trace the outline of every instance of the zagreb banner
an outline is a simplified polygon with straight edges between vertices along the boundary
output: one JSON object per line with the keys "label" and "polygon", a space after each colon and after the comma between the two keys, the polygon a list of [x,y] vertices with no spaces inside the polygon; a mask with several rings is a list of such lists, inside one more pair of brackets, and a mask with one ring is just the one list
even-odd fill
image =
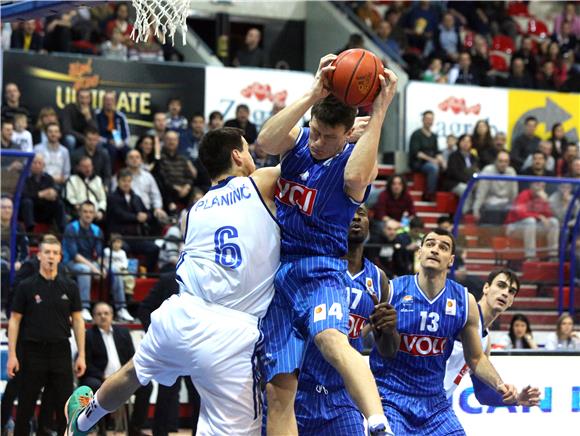
{"label": "zagreb banner", "polygon": [[212,111],[220,111],[224,116],[225,120],[235,118],[235,108],[240,104],[246,104],[250,110],[250,121],[260,127],[271,115],[275,103],[282,107],[295,101],[305,93],[312,85],[313,77],[311,73],[266,69],[215,67],[206,67],[205,94],[205,113],[206,119]]}
{"label": "zagreb banner", "polygon": [[125,113],[128,119],[132,135],[140,135],[153,126],[152,121],[154,113],[158,111],[166,112],[168,100],[173,97],[181,97],[183,109],[181,113],[189,119],[195,112],[203,112],[204,75],[204,67],[169,63],[125,62],[95,57],[53,54],[49,55],[32,54],[15,51],[5,51],[3,62],[3,76],[4,84],[12,82],[17,84],[22,94],[21,101],[23,106],[27,107],[33,116],[32,123],[36,122],[35,118],[42,107],[53,107],[59,113],[68,104],[76,101],[76,92],[81,89],[91,89],[93,98],[93,108],[101,108],[105,91],[116,91],[117,99],[117,109]]}

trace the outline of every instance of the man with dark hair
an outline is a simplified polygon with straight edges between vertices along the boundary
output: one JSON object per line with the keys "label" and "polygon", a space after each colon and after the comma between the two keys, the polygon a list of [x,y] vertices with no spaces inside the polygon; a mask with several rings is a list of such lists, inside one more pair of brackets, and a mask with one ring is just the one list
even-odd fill
{"label": "man with dark hair", "polygon": [[12,140],[14,129],[14,123],[11,119],[9,120],[2,120],[1,133],[1,148],[4,149],[20,150],[19,145]]}
{"label": "man with dark hair", "polygon": [[94,109],[92,107],[92,95],[90,89],[81,89],[77,91],[76,102],[66,105],[62,114],[62,125],[65,144],[73,155],[75,149],[84,144],[88,128],[94,129],[98,133]]}
{"label": "man with dark hair", "polygon": [[[388,302],[397,310],[397,325],[395,329],[389,326],[390,308],[384,303],[377,305],[371,319],[376,342],[370,358],[371,368],[376,378],[385,411],[396,434],[427,434],[431,435],[464,434],[462,427],[446,397],[444,387],[445,365],[452,348],[445,345],[460,335],[463,344],[465,360],[478,378],[491,388],[501,394],[504,403],[512,403],[518,398],[515,386],[505,384],[483,351],[479,329],[479,312],[475,298],[462,286],[446,277],[455,259],[455,239],[450,233],[442,229],[436,229],[424,235],[419,253],[419,274],[399,277],[390,282],[390,294]],[[393,349],[398,351],[392,356]]]}
{"label": "man with dark hair", "polygon": [[[371,435],[390,434],[389,425],[383,413],[375,383],[366,363],[348,342],[348,317],[349,305],[344,292],[346,265],[340,258],[346,253],[348,228],[355,212],[368,196],[369,185],[377,176],[377,156],[381,126],[396,91],[397,77],[387,68],[380,74],[381,90],[373,102],[372,113],[365,130],[355,146],[347,141],[355,121],[356,109],[339,102],[324,86],[326,74],[334,69],[331,64],[337,57],[331,54],[322,58],[311,90],[273,116],[264,124],[257,141],[266,153],[283,156],[277,196],[277,217],[282,226],[282,265],[276,275],[276,293],[263,324],[266,356],[265,369],[269,407],[267,429],[272,435],[297,431],[293,407],[297,386],[297,372],[300,368],[301,347],[313,340],[324,357],[341,375],[352,399],[368,421]],[[296,126],[311,107],[310,129]]]}
{"label": "man with dark hair", "polygon": [[191,120],[190,127],[183,131],[180,135],[179,153],[189,159],[193,162],[197,160],[199,153],[199,144],[205,132],[205,119],[202,113],[197,113],[192,116]]}
{"label": "man with dark hair", "polygon": [[410,163],[412,170],[424,173],[427,179],[426,188],[423,198],[427,201],[434,201],[439,174],[444,169],[444,163],[442,155],[438,148],[437,135],[431,131],[434,121],[434,115],[432,111],[428,110],[422,114],[422,127],[411,134],[410,143]]}
{"label": "man with dark hair", "polygon": [[[55,239],[41,242],[38,256],[40,267],[39,272],[21,282],[15,293],[13,306],[8,328],[9,352],[7,367],[8,376],[12,377],[20,370],[23,382],[18,398],[18,407],[14,435],[23,436],[30,434],[29,423],[34,414],[36,403],[41,390],[44,386],[52,385],[52,408],[56,413],[58,434],[64,434],[66,422],[63,412],[66,401],[73,388],[73,372],[69,339],[71,328],[69,319],[72,319],[72,326],[78,350],[74,371],[77,377],[81,377],[85,371],[85,332],[84,321],[81,314],[81,303],[78,289],[74,283],[58,273],[58,266],[61,260],[61,244]],[[18,346],[20,361],[15,352]]]}
{"label": "man with dark hair", "polygon": [[[555,176],[554,172],[548,171],[546,168],[546,156],[541,150],[537,149],[532,153],[531,158],[531,165],[520,172],[522,175],[544,177],[551,177]],[[547,184],[546,193],[551,194],[558,187],[554,184]],[[529,182],[519,182],[519,190],[521,191],[525,189],[528,189],[530,185]]]}
{"label": "man with dark hair", "polygon": [[107,193],[103,182],[100,176],[95,173],[91,157],[87,156],[81,156],[76,167],[76,171],[66,182],[63,195],[72,215],[78,215],[79,208],[84,202],[88,201],[95,205],[97,210],[96,215],[96,221],[103,222],[107,209]]}
{"label": "man with dark hair", "polygon": [[224,121],[222,113],[218,111],[212,111],[209,116],[208,119],[208,130],[214,130],[223,127]]}
{"label": "man with dark hair", "polygon": [[262,37],[261,31],[256,28],[250,28],[247,32],[245,37],[244,46],[237,51],[233,61],[233,66],[262,67],[267,67],[267,57],[262,48],[260,48],[260,44]]}
{"label": "man with dark hair", "polygon": [[[490,273],[483,287],[483,294],[478,303],[480,312],[479,327],[481,344],[485,354],[489,357],[491,350],[491,343],[488,330],[496,319],[504,312],[510,308],[520,289],[520,282],[515,272],[509,269],[496,269]],[[465,362],[463,346],[461,340],[456,339],[453,346],[453,350],[447,361],[444,383],[447,398],[451,399],[453,393],[463,378],[469,372],[469,367]],[[477,377],[472,375],[472,379],[476,397],[482,405],[501,406],[505,405],[501,395],[481,382]],[[538,405],[540,394],[539,390],[528,385],[517,396],[517,400],[512,404],[521,405],[528,407]]]}
{"label": "man with dark hair", "polygon": [[21,93],[17,84],[13,82],[10,82],[5,84],[4,91],[4,103],[1,109],[1,113],[2,121],[9,120],[13,120],[15,113],[21,113],[26,114],[30,119],[30,114],[29,110],[25,107],[21,105]]}
{"label": "man with dark hair", "polygon": [[256,125],[249,120],[250,116],[250,111],[249,107],[245,104],[240,104],[236,107],[235,118],[231,119],[225,122],[224,127],[233,127],[241,129],[244,131],[244,137],[250,146],[255,143],[258,135]]}
{"label": "man with dark hair", "polygon": [[[70,397],[67,409],[69,435],[85,435],[102,417],[122,404],[139,388],[154,379],[165,386],[172,386],[178,377],[189,374],[201,396],[203,405],[198,424],[198,434],[228,434],[259,435],[261,430],[261,413],[256,398],[258,388],[255,377],[256,351],[262,340],[258,325],[265,314],[274,292],[273,279],[279,266],[280,230],[272,214],[274,192],[280,172],[278,168],[267,168],[256,171],[246,142],[238,131],[225,128],[209,132],[201,143],[200,153],[212,179],[212,189],[191,208],[183,225],[185,245],[175,270],[181,293],[169,297],[151,316],[151,323],[134,357],[117,372],[107,379],[93,397],[89,387],[81,386]],[[215,159],[226,156],[220,165]]]}
{"label": "man with dark hair", "polygon": [[45,129],[48,142],[46,144],[40,143],[34,146],[34,154],[40,153],[44,155],[46,166],[46,172],[51,175],[56,183],[60,186],[64,185],[71,173],[70,154],[67,148],[60,143],[62,137],[60,127],[58,123],[49,123]]}
{"label": "man with dark hair", "polygon": [[515,170],[519,173],[524,162],[529,155],[538,148],[541,140],[535,133],[538,123],[537,117],[529,116],[524,120],[524,131],[513,140],[512,144],[512,148],[510,153],[511,163]]}
{"label": "man with dark hair", "polygon": [[113,91],[107,91],[103,98],[103,107],[97,110],[95,115],[98,130],[101,136],[106,142],[108,151],[113,165],[117,160],[121,161],[124,160],[125,155],[128,150],[128,144],[131,134],[126,115],[117,109],[116,93]]}
{"label": "man with dark hair", "polygon": [[82,142],[79,142],[84,145],[82,147],[78,147],[71,153],[71,164],[73,168],[76,168],[82,157],[86,156],[90,158],[93,164],[94,173],[100,177],[105,188],[108,190],[111,184],[112,168],[109,153],[105,150],[98,131],[94,126],[88,126],[84,131],[84,136]]}
{"label": "man with dark hair", "polygon": [[182,109],[182,103],[181,99],[177,97],[174,97],[169,100],[168,105],[168,111],[166,114],[166,125],[169,130],[174,130],[180,133],[183,133],[187,127],[187,118],[181,113]]}

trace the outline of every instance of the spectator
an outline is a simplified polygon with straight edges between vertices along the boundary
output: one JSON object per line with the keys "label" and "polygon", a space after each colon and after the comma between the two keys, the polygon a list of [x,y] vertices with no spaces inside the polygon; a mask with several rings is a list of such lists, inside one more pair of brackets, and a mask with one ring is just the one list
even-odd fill
{"label": "spectator", "polygon": [[238,50],[233,60],[232,65],[238,67],[242,66],[255,67],[267,67],[267,61],[265,53],[259,46],[262,38],[261,32],[256,28],[250,28],[247,32],[245,38],[244,47]]}
{"label": "spectator", "polygon": [[505,132],[497,132],[494,136],[494,146],[497,152],[504,150],[506,150],[507,138]]}
{"label": "spectator", "polygon": [[562,123],[555,123],[552,127],[551,132],[551,136],[549,140],[552,144],[552,156],[556,159],[560,158],[566,150],[566,147],[569,142],[565,135],[565,132]]}
{"label": "spectator", "polygon": [[150,235],[149,230],[153,216],[146,208],[141,199],[131,188],[132,178],[131,171],[127,169],[122,169],[117,176],[118,188],[108,197],[109,209],[109,217],[108,227],[111,232],[118,233],[130,237],[126,241],[132,255],[143,255],[145,259],[147,271],[151,272],[155,271],[159,253],[159,248],[154,242],[141,238]]}
{"label": "spectator", "polygon": [[28,118],[25,114],[21,113],[15,113],[13,121],[13,131],[11,139],[17,146],[21,150],[27,152],[33,152],[33,143],[32,134],[27,130],[28,126]]}
{"label": "spectator", "polygon": [[236,107],[235,119],[231,119],[225,122],[225,127],[233,127],[238,128],[244,131],[244,137],[248,143],[250,145],[254,144],[257,138],[257,130],[256,125],[249,121],[250,115],[250,111],[248,106],[244,104],[241,104]]}
{"label": "spectator", "polygon": [[12,140],[14,133],[14,124],[12,120],[7,120],[2,122],[1,131],[1,148],[4,149],[20,150],[19,145]]}
{"label": "spectator", "polygon": [[446,12],[443,16],[442,20],[438,27],[439,34],[437,42],[441,50],[445,55],[445,59],[452,62],[457,62],[460,43],[459,42],[459,35],[455,23],[455,18],[451,12]]}
{"label": "spectator", "polygon": [[112,39],[113,35],[113,31],[116,29],[120,32],[123,37],[123,41],[125,45],[130,45],[132,42],[130,36],[133,30],[133,26],[128,21],[129,14],[128,3],[117,3],[114,14],[114,18],[108,21],[105,28],[105,34],[108,39]]}
{"label": "spectator", "polygon": [[121,60],[125,61],[128,57],[128,50],[127,46],[125,42],[125,38],[119,28],[114,28],[112,34],[111,39],[104,42],[101,47],[101,54],[105,59],[116,60]]}
{"label": "spectator", "polygon": [[391,7],[385,14],[385,20],[390,23],[392,31],[391,33],[391,37],[397,44],[400,48],[401,52],[405,52],[408,45],[407,37],[404,29],[400,22],[402,14],[400,10],[395,7]]}
{"label": "spectator", "polygon": [[27,232],[33,232],[36,223],[55,224],[61,234],[65,230],[66,220],[63,200],[59,195],[59,191],[58,187],[51,176],[45,172],[45,162],[43,154],[36,154],[31,165],[30,174],[26,180],[22,194],[20,209],[20,213],[24,223]]}
{"label": "spectator", "polygon": [[[381,232],[377,235],[372,235],[369,242],[371,245],[368,249],[368,257],[374,260],[385,272],[390,279],[398,276],[407,274],[412,269],[412,258],[403,245],[405,239],[396,234],[399,227],[398,223],[393,220],[385,220],[381,222]],[[373,243],[376,247],[372,247]]]}
{"label": "spectator", "polygon": [[49,125],[54,123],[58,124],[58,117],[54,108],[50,107],[43,107],[40,111],[33,132],[33,143],[38,144],[48,144],[48,139],[46,134],[46,130]]}
{"label": "spectator", "polygon": [[458,139],[455,135],[451,134],[449,134],[446,139],[446,149],[442,152],[442,156],[444,161],[444,168],[447,168],[449,157],[457,148]]}
{"label": "spectator", "polygon": [[580,335],[578,332],[574,332],[574,319],[569,313],[563,313],[558,319],[556,325],[556,332],[550,334],[546,342],[545,348],[548,350],[573,350],[580,349]]}
{"label": "spectator", "polygon": [[425,49],[430,49],[426,46],[433,38],[434,33],[437,29],[439,21],[439,13],[436,7],[432,5],[430,1],[421,1],[412,6],[404,18],[405,20],[405,32],[407,36],[409,45],[419,53],[424,53]]}
{"label": "spectator", "polygon": [[[0,213],[1,235],[1,253],[2,275],[2,279],[8,279],[8,275],[11,267],[11,234],[13,210],[13,203],[10,197],[3,195],[0,200]],[[17,231],[14,265],[15,272],[19,270],[22,264],[28,256],[28,239],[20,227],[18,226]],[[8,290],[7,286],[5,289]]]}
{"label": "spectator", "polygon": [[442,62],[440,58],[434,57],[431,61],[427,70],[424,71],[423,76],[423,81],[435,83],[446,83],[447,78],[446,77],[442,70]]}
{"label": "spectator", "polygon": [[532,78],[527,72],[525,68],[525,64],[523,59],[521,58],[514,57],[511,62],[510,74],[505,85],[510,88],[518,88],[529,89],[534,88],[534,83]]}
{"label": "spectator", "polygon": [[564,6],[563,12],[556,17],[554,23],[554,29],[561,29],[563,22],[571,22],[572,26],[571,32],[576,35],[580,35],[580,16],[576,12],[576,1],[567,1]]}
{"label": "spectator", "polygon": [[478,120],[474,128],[472,136],[473,147],[477,153],[481,167],[494,163],[498,152],[494,146],[494,142],[491,134],[491,130],[487,120]]}
{"label": "spectator", "polygon": [[[163,203],[160,191],[156,181],[152,175],[143,165],[140,153],[136,150],[132,150],[127,154],[126,161],[126,165],[131,174],[132,178],[131,186],[134,193],[141,198],[146,209],[160,224],[166,224],[168,221],[167,213],[163,210]],[[117,181],[113,181],[113,193],[117,188]]]}
{"label": "spectator", "polygon": [[440,169],[444,168],[444,162],[441,153],[438,148],[437,141],[437,135],[431,132],[434,121],[434,115],[432,111],[428,110],[422,114],[422,128],[417,130],[411,135],[410,142],[410,156],[411,166],[414,171],[419,171],[426,175],[427,179],[426,191],[423,196],[425,201],[434,201]]}
{"label": "spectator", "polygon": [[96,206],[95,221],[102,222],[105,216],[107,209],[107,195],[101,178],[95,174],[91,158],[87,156],[82,156],[79,161],[75,172],[67,181],[64,192],[64,197],[67,204],[70,208],[70,212],[75,216],[80,216],[80,209],[82,205],[88,202]]}
{"label": "spectator", "polygon": [[198,159],[199,151],[199,144],[205,132],[205,121],[204,117],[200,112],[192,116],[190,127],[180,135],[179,154],[183,155],[193,162]]}
{"label": "spectator", "polygon": [[544,90],[551,90],[556,91],[558,88],[557,84],[557,79],[555,75],[555,70],[554,65],[552,61],[546,61],[542,66],[541,70],[538,75],[536,81],[536,88]]}
{"label": "spectator", "polygon": [[[169,130],[174,130],[180,133],[186,130],[188,126],[187,118],[181,114],[182,108],[182,102],[180,98],[174,98],[169,99],[168,107],[168,111],[166,115],[166,125]],[[192,122],[193,124],[193,117]]]}
{"label": "spectator", "polygon": [[103,98],[103,107],[96,112],[96,120],[99,132],[103,139],[107,144],[107,146],[113,166],[118,160],[123,161],[128,148],[128,143],[130,136],[130,131],[126,115],[116,109],[116,95],[114,91],[107,91]]}
{"label": "spectator", "polygon": [[541,182],[535,182],[530,184],[530,188],[522,191],[516,198],[506,218],[505,224],[507,224],[506,234],[509,236],[515,235],[523,238],[525,257],[529,260],[537,260],[537,248],[536,239],[538,230],[547,237],[547,251],[549,257],[556,257],[557,255],[559,232],[559,222],[552,212],[545,189],[545,183]]}
{"label": "spectator", "polygon": [[579,157],[579,148],[577,144],[572,143],[568,143],[563,149],[563,153],[562,157],[557,161],[556,168],[556,175],[559,177],[566,177],[570,172],[573,160]]}
{"label": "spectator", "polygon": [[165,134],[168,130],[167,125],[167,115],[163,112],[156,112],[153,117],[153,128],[147,131],[147,135],[152,136],[155,141],[156,149],[158,146],[160,150],[163,145],[163,142]]}
{"label": "spectator", "polygon": [[70,175],[71,171],[69,150],[60,143],[61,133],[59,125],[55,123],[51,123],[46,127],[47,143],[45,144],[41,143],[36,145],[34,148],[34,154],[43,154],[46,165],[46,172],[52,176],[54,180],[59,186],[63,186]]}
{"label": "spectator", "polygon": [[561,53],[566,53],[569,51],[575,51],[577,44],[577,37],[572,31],[572,22],[568,21],[562,21],[560,29],[559,27],[559,32],[555,32],[552,36],[552,40],[558,44],[560,48]]}
{"label": "spectator", "polygon": [[[450,155],[447,170],[443,182],[444,188],[458,196],[461,197],[467,188],[467,184],[475,172],[478,172],[479,164],[477,158],[471,153],[472,143],[471,135],[464,134],[459,137],[458,144],[458,149]],[[466,204],[466,210],[471,209]]]}
{"label": "spectator", "polygon": [[[573,196],[572,193],[572,185],[567,183],[558,184],[558,189],[550,195],[549,200],[550,206],[561,225],[564,224],[565,217],[569,206]],[[573,209],[568,226],[573,227],[580,209],[580,205],[577,200]]]}
{"label": "spectator", "polygon": [[71,329],[71,319],[78,352],[74,367],[74,374],[78,377],[82,377],[86,369],[84,349],[85,333],[78,290],[74,283],[58,273],[58,265],[61,260],[61,246],[56,238],[42,240],[38,256],[40,265],[39,272],[22,281],[15,292],[14,303],[8,329],[9,349],[7,368],[8,376],[13,377],[20,369],[23,382],[18,397],[18,407],[14,435],[26,435],[30,433],[29,424],[33,417],[38,397],[43,387],[52,386],[52,395],[49,400],[45,394],[42,401],[51,403],[49,410],[56,412],[58,434],[64,434],[66,427],[66,419],[64,414],[65,404],[73,389],[73,371],[69,338]]}
{"label": "spectator", "polygon": [[524,122],[524,131],[513,140],[510,156],[512,165],[518,173],[521,171],[523,164],[527,157],[533,153],[538,148],[540,143],[540,139],[535,133],[539,121],[533,116],[528,116]]}
{"label": "spectator", "polygon": [[553,41],[548,45],[548,51],[547,55],[543,59],[543,63],[550,61],[553,63],[554,69],[555,82],[557,89],[566,81],[567,77],[567,66],[564,61],[562,56],[562,52],[557,42]]}
{"label": "spectator", "polygon": [[574,178],[580,178],[580,158],[577,157],[572,161],[569,172],[568,171],[567,177]]}
{"label": "spectator", "polygon": [[128,266],[128,258],[126,253],[123,249],[123,240],[120,234],[112,233],[110,239],[111,247],[105,247],[103,255],[104,265],[108,268],[112,278],[113,283],[112,288],[113,300],[117,313],[116,320],[122,322],[135,322],[134,318],[128,312],[126,306],[126,294],[133,296],[135,284],[135,276],[129,273]]}
{"label": "spectator", "polygon": [[155,140],[156,138],[150,135],[144,135],[139,138],[136,144],[135,148],[141,155],[143,163],[144,168],[153,174],[161,157],[161,148],[158,141]]}
{"label": "spectator", "polygon": [[538,348],[533,338],[532,330],[528,318],[522,314],[515,314],[511,319],[509,332],[500,344],[507,349],[534,349]]}
{"label": "spectator", "polygon": [[62,116],[62,127],[65,138],[65,143],[71,153],[77,148],[84,144],[86,129],[90,127],[96,129],[97,127],[95,117],[95,112],[92,108],[92,98],[91,91],[87,89],[82,89],[77,91],[76,99],[76,103],[70,103],[64,108]]}
{"label": "spectator", "polygon": [[251,147],[251,154],[255,164],[256,168],[271,167],[278,165],[279,161],[279,157],[277,156],[267,154],[263,149],[260,144],[256,143]]}
{"label": "spectator", "polygon": [[416,212],[412,197],[408,191],[406,182],[402,175],[392,175],[387,182],[386,189],[379,195],[378,200],[373,209],[374,215],[374,219],[378,221],[390,221],[392,225],[399,227],[406,227],[412,217],[416,216]]}
{"label": "spectator", "polygon": [[160,273],[164,273],[174,271],[179,258],[179,256],[183,246],[183,236],[180,227],[179,222],[186,218],[187,214],[184,209],[181,214],[181,219],[173,225],[169,227],[163,237],[159,253],[159,267]]}
{"label": "spectator", "polygon": [[224,122],[223,115],[218,111],[214,111],[209,114],[208,130],[214,130],[223,127]]}
{"label": "spectator", "polygon": [[71,222],[66,227],[63,239],[63,262],[76,277],[77,282],[80,293],[82,308],[82,317],[87,322],[91,322],[92,318],[90,311],[90,292],[92,275],[99,277],[107,278],[107,270],[102,261],[103,245],[103,235],[101,229],[93,223],[95,216],[95,207],[92,202],[87,201],[79,207],[79,219]]}
{"label": "spectator", "polygon": [[[554,158],[552,155],[552,145],[550,141],[541,140],[538,149],[524,161],[522,168],[522,175],[534,175],[527,172],[531,168],[533,162],[534,154],[539,151],[543,154],[545,159],[544,168],[547,176],[555,176],[556,163]],[[536,167],[535,172],[540,175],[539,167]]]}
{"label": "spectator", "polygon": [[99,133],[96,128],[90,126],[85,129],[84,133],[83,146],[74,150],[71,156],[71,160],[72,166],[76,168],[83,157],[87,157],[91,159],[93,165],[94,173],[100,177],[106,190],[110,188],[112,167],[109,154],[103,147]]}
{"label": "spectator", "polygon": [[32,19],[23,22],[20,27],[12,31],[10,46],[11,49],[17,49],[25,51],[35,51],[37,52],[43,50],[43,39],[41,34],[36,31],[36,20]]}
{"label": "spectator", "polygon": [[160,188],[165,205],[165,209],[171,214],[176,212],[179,204],[183,207],[188,206],[191,194],[191,190],[195,180],[192,169],[193,167],[187,159],[177,153],[178,143],[178,134],[173,131],[168,131],[165,136],[165,142],[161,154],[156,173],[156,179]]}
{"label": "spectator", "polygon": [[71,10],[58,15],[49,16],[45,21],[45,49],[49,52],[59,52],[64,53],[71,52],[72,46],[72,30],[73,18],[77,15],[77,10]]}
{"label": "spectator", "polygon": [[9,120],[13,120],[16,113],[25,113],[29,118],[30,113],[28,109],[21,104],[21,94],[19,88],[14,82],[10,82],[5,85],[4,90],[4,96],[5,102],[1,109],[1,113],[2,121]]}
{"label": "spectator", "polygon": [[408,269],[407,271],[401,271],[401,275],[412,274],[418,270],[419,262],[418,253],[423,235],[424,224],[420,218],[416,217],[410,220],[409,231],[404,233],[399,234],[398,238],[402,247],[407,253],[409,261],[405,264]]}
{"label": "spectator", "polygon": [[152,25],[150,31],[147,37],[147,40],[131,45],[129,49],[129,60],[136,61],[153,61],[164,62],[164,55],[162,45],[156,36]]}
{"label": "spectator", "polygon": [[[111,306],[104,302],[98,302],[93,309],[93,326],[86,331],[86,340],[85,349],[87,368],[85,375],[79,380],[79,384],[87,385],[95,392],[102,384],[104,380],[113,374],[131,359],[135,353],[133,342],[131,334],[127,328],[119,325],[113,326],[113,311]],[[152,384],[150,383],[136,390],[132,414],[127,434],[131,436],[138,436],[147,416],[152,388]]]}
{"label": "spectator", "polygon": [[449,71],[448,78],[449,84],[478,85],[482,84],[481,83],[480,73],[474,69],[471,63],[471,56],[469,52],[464,51],[459,54],[458,63]]}
{"label": "spectator", "polygon": [[[473,209],[474,218],[481,223],[498,225],[503,224],[509,206],[516,198],[518,194],[518,187],[517,182],[493,180],[479,182],[477,187]],[[516,172],[510,165],[510,156],[505,150],[498,153],[495,163],[484,167],[480,174],[485,175],[500,175],[515,176]]]}
{"label": "spectator", "polygon": [[[522,175],[531,176],[552,177],[556,175],[552,172],[548,171],[546,168],[546,157],[545,153],[540,150],[536,150],[529,158],[531,163],[528,167],[524,164],[525,169],[521,173]],[[529,189],[531,184],[528,182],[520,182],[519,188],[521,192],[526,189]],[[548,194],[551,194],[556,187],[552,184],[550,184],[546,190]]]}
{"label": "spectator", "polygon": [[525,66],[525,69],[529,77],[536,77],[538,70],[538,60],[536,55],[534,51],[533,40],[531,36],[523,36],[520,45],[520,49],[516,51],[513,55],[514,58],[521,58]]}
{"label": "spectator", "polygon": [[490,85],[489,73],[491,69],[491,65],[489,61],[489,49],[486,38],[481,35],[475,35],[473,47],[471,51],[471,60],[473,69],[478,72],[481,81],[480,85],[485,86]]}
{"label": "spectator", "polygon": [[356,10],[356,15],[371,29],[376,29],[380,23],[381,17],[379,12],[375,6],[374,7],[373,1],[366,1],[358,3]]}
{"label": "spectator", "polygon": [[382,20],[378,25],[376,29],[377,36],[381,44],[383,50],[399,64],[404,64],[404,61],[401,56],[401,48],[396,40],[392,36],[392,26],[390,22],[386,20]]}

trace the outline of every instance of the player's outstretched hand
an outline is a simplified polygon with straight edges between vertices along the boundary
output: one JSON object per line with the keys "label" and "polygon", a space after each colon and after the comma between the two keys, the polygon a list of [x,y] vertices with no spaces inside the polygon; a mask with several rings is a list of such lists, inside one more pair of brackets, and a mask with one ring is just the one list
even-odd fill
{"label": "player's outstretched hand", "polygon": [[328,82],[327,76],[329,72],[336,68],[330,64],[338,57],[333,54],[327,54],[321,58],[311,91],[312,96],[317,100],[323,99],[328,96],[330,92]]}
{"label": "player's outstretched hand", "polygon": [[378,76],[381,83],[381,89],[378,95],[374,100],[372,109],[373,113],[380,111],[386,111],[393,99],[396,93],[397,89],[397,85],[398,79],[394,72],[389,69],[385,68],[383,74]]}
{"label": "player's outstretched hand", "polygon": [[370,320],[371,324],[375,330],[385,333],[392,333],[395,331],[397,323],[397,313],[395,307],[388,303],[381,303],[376,305],[373,312],[370,316]]}
{"label": "player's outstretched hand", "polygon": [[522,390],[518,395],[517,404],[523,406],[530,407],[539,405],[540,401],[540,396],[541,394],[539,389],[535,387],[529,385],[522,389]]}
{"label": "player's outstretched hand", "polygon": [[515,385],[507,384],[503,384],[498,387],[498,392],[502,395],[502,399],[505,404],[513,404],[517,403],[518,395],[517,389]]}

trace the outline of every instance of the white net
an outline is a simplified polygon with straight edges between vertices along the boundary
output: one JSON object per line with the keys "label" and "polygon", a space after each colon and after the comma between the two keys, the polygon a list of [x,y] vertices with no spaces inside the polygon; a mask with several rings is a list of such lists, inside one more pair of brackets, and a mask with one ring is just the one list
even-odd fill
{"label": "white net", "polygon": [[131,0],[136,10],[136,18],[134,28],[131,36],[136,42],[147,41],[150,34],[154,34],[164,44],[167,35],[171,38],[173,45],[176,31],[179,29],[182,35],[182,44],[186,44],[187,23],[186,22],[189,11],[190,0]]}

